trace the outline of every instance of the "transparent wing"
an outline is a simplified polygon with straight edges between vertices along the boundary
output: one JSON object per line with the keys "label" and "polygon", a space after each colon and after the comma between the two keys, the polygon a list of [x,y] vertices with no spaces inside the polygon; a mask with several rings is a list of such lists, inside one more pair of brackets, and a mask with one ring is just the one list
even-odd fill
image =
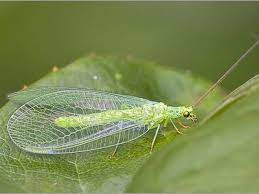
{"label": "transparent wing", "polygon": [[14,101],[20,103],[24,103],[33,99],[40,96],[48,94],[54,92],[56,92],[64,90],[76,90],[76,88],[72,88],[54,87],[39,87],[37,88],[27,89],[12,93],[7,96],[9,100]]}
{"label": "transparent wing", "polygon": [[[142,106],[145,104],[154,104],[154,102],[135,97],[114,94],[112,93],[83,89],[68,89],[66,88],[43,95],[42,95],[27,102],[17,109],[9,119],[7,128],[10,136],[14,143],[21,148],[34,153],[69,153],[94,150],[121,144],[137,138],[142,135],[147,131],[147,127],[142,124],[141,119],[134,121],[130,121],[124,120],[113,123],[112,122],[99,125],[70,127],[66,128],[59,127],[54,123],[55,119],[64,116],[70,116],[85,115],[110,110],[120,110]],[[30,96],[32,93],[34,92],[30,91]],[[25,93],[21,94],[26,96]],[[17,99],[20,95],[16,96]]]}
{"label": "transparent wing", "polygon": [[89,137],[75,141],[70,142],[60,145],[43,145],[36,147],[27,147],[27,150],[36,153],[57,154],[72,153],[88,151],[96,150],[114,146],[126,143],[134,140],[145,134],[149,129],[147,126],[141,125],[134,122],[120,122],[113,125],[111,124],[104,126],[102,131],[97,132]]}
{"label": "transparent wing", "polygon": [[[8,97],[9,100],[25,104],[24,103],[34,99],[41,96],[53,93],[60,92],[72,92],[84,94],[89,95],[88,99],[92,97],[92,95],[103,99],[101,100],[105,101],[105,97],[104,99],[103,96],[111,96],[111,98],[116,97],[120,97],[124,99],[136,101],[140,101],[141,105],[142,104],[153,102],[142,98],[132,96],[115,94],[110,92],[102,91],[98,91],[93,89],[85,88],[77,88],[57,87],[37,87],[39,88],[35,88],[23,90],[9,94]],[[88,102],[84,102],[84,99],[77,101],[77,103],[86,103]],[[85,106],[89,106],[91,107],[93,105],[89,105],[85,104]],[[95,103],[96,105],[100,106],[99,104]]]}

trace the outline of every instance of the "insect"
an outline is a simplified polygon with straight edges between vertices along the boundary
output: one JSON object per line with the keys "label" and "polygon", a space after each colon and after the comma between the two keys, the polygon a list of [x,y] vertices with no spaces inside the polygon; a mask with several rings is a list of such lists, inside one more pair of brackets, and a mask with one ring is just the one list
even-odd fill
{"label": "insect", "polygon": [[[50,87],[26,90],[9,95],[10,100],[23,97],[29,99],[13,113],[9,119],[7,126],[8,133],[13,142],[20,148],[29,152],[43,154],[60,154],[80,152],[96,150],[115,146],[114,155],[119,145],[132,141],[142,136],[152,129],[156,130],[151,146],[152,151],[159,131],[162,126],[166,127],[171,122],[177,132],[181,134],[175,123],[179,117],[196,122],[197,118],[193,111],[201,102],[216,86],[220,84],[223,80],[240,62],[249,52],[258,45],[259,41],[257,41],[225,72],[218,81],[209,88],[207,92],[194,102],[193,106],[169,106],[161,102],[156,102],[136,97],[88,89],[72,88],[52,88]],[[180,125],[185,126],[179,122]]]}

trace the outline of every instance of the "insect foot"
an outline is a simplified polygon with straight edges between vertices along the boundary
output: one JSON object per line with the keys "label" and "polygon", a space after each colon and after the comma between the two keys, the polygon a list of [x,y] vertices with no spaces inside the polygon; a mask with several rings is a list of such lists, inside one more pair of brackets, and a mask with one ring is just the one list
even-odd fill
{"label": "insect foot", "polygon": [[191,128],[191,126],[185,125],[181,122],[178,120],[177,119],[177,123],[182,127],[185,129]]}

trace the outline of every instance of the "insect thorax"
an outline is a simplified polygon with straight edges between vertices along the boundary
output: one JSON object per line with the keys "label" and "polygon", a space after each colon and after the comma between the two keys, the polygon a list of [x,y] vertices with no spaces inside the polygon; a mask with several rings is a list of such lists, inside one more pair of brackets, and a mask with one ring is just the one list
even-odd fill
{"label": "insect thorax", "polygon": [[145,121],[146,123],[150,123],[150,125],[152,125],[160,123],[168,118],[169,114],[168,110],[169,107],[163,103],[155,103],[157,104],[152,104],[144,105],[142,108],[141,114],[144,115]]}
{"label": "insect thorax", "polygon": [[144,115],[145,121],[147,123],[149,123],[149,125],[154,126],[163,122],[169,119],[174,119],[178,118],[183,117],[183,114],[185,111],[192,112],[192,107],[179,106],[177,107],[168,106],[163,103],[155,103],[157,104],[148,105],[144,105],[142,108],[141,114]]}

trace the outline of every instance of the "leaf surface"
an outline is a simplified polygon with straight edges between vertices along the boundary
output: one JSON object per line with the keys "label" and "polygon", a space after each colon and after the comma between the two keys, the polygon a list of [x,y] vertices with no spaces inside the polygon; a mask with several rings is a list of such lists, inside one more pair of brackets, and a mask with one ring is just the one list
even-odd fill
{"label": "leaf surface", "polygon": [[[154,133],[153,129],[145,136],[131,143],[120,146],[118,152],[115,157],[110,158],[113,149],[106,149],[98,151],[73,154],[57,155],[43,155],[28,153],[15,146],[8,136],[6,125],[10,116],[21,104],[11,101],[1,108],[0,115],[0,192],[120,192],[124,191],[126,186],[131,180],[133,176],[151,155],[150,152],[150,146]],[[157,101],[161,101],[170,105],[190,105],[194,99],[202,93],[208,88],[210,84],[186,72],[179,72],[154,64],[131,59],[124,59],[109,57],[85,57],[56,72],[50,73],[29,87],[49,86],[90,88],[135,96]],[[172,127],[168,127],[168,132],[159,135],[155,150],[163,150],[168,142],[177,140],[179,136],[175,137],[175,132],[172,132]],[[221,93],[218,91],[205,102],[199,111],[201,116],[206,114],[221,98]],[[22,98],[22,101],[30,100]],[[42,94],[40,92],[34,96]]]}
{"label": "leaf surface", "polygon": [[259,122],[258,118],[259,112],[259,76],[256,76],[231,93],[219,107],[204,121],[202,125],[191,131],[188,135],[177,138],[173,141],[164,149],[153,155],[150,159],[136,175],[128,188],[128,192],[201,192],[205,193],[228,192],[242,192],[246,193],[259,191],[259,171],[258,167],[259,159],[258,151],[259,143]]}

